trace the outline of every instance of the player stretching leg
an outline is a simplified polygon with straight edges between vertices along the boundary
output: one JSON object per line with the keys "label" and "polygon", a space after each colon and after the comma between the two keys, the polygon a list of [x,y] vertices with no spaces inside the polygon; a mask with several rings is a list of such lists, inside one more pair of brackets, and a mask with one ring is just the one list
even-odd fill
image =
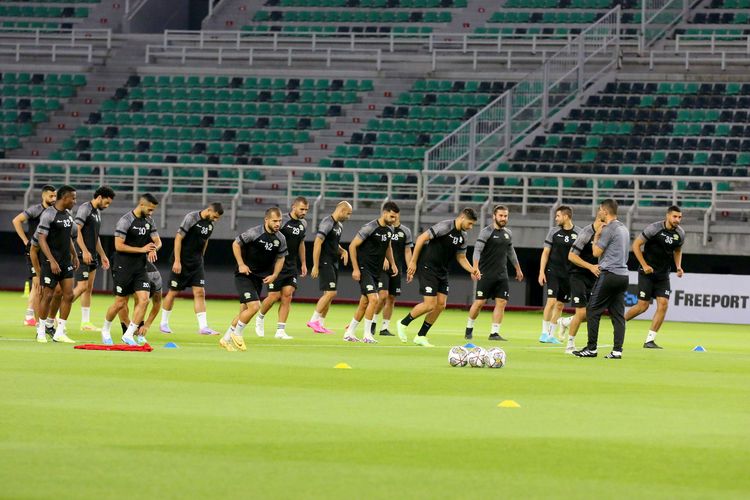
{"label": "player stretching leg", "polygon": [[323,294],[317,302],[314,313],[307,325],[316,333],[331,334],[331,330],[325,328],[325,320],[331,303],[337,292],[339,259],[347,266],[349,256],[347,251],[339,244],[343,227],[341,223],[349,219],[352,212],[352,207],[347,201],[340,201],[332,215],[325,218],[320,222],[313,247],[313,265],[310,277],[319,279],[319,287]]}
{"label": "player stretching leg", "polygon": [[203,257],[206,251],[209,239],[214,229],[214,224],[223,216],[223,208],[221,203],[212,203],[202,210],[188,213],[184,218],[175,237],[174,251],[171,257],[172,267],[169,282],[169,291],[164,299],[160,327],[160,331],[164,333],[172,333],[169,322],[175,298],[179,292],[190,286],[193,294],[194,309],[198,323],[198,333],[204,335],[215,335],[219,333],[208,327],[205,297],[205,275]]}
{"label": "player stretching leg", "polygon": [[157,259],[157,252],[161,245],[161,240],[152,217],[159,201],[148,192],[140,197],[138,206],[121,217],[115,228],[115,254],[112,265],[112,272],[115,301],[107,310],[102,330],[102,340],[105,345],[112,345],[111,330],[112,323],[121,309],[127,306],[128,298],[135,293],[135,304],[132,319],[122,337],[124,344],[137,345],[134,336],[144,318],[149,299],[151,287],[146,268],[147,262],[154,263]]}
{"label": "player stretching leg", "polygon": [[310,207],[305,197],[298,197],[293,202],[290,212],[282,218],[282,223],[280,231],[286,239],[288,254],[285,258],[284,266],[278,279],[268,285],[268,295],[262,303],[261,308],[256,318],[256,336],[264,337],[264,318],[275,302],[280,301],[277,326],[275,338],[289,340],[293,338],[286,333],[286,324],[290,310],[292,298],[298,283],[298,277],[305,277],[307,273],[305,245],[305,241],[307,223],[304,219]]}
{"label": "player stretching leg", "polygon": [[456,259],[462,268],[472,275],[472,279],[477,280],[482,276],[478,270],[473,268],[466,258],[467,240],[467,232],[476,224],[477,216],[473,209],[466,208],[454,219],[442,221],[432,226],[418,237],[407,271],[407,282],[411,282],[415,274],[418,275],[423,302],[415,306],[406,317],[397,324],[399,338],[403,343],[407,342],[407,327],[415,319],[423,315],[427,315],[414,341],[417,346],[434,347],[427,341],[427,334],[445,308],[449,291],[448,274],[448,266],[452,258]]}
{"label": "player stretching leg", "polygon": [[[36,326],[36,315],[39,309],[40,288],[39,277],[30,260],[31,240],[39,224],[39,218],[44,211],[55,203],[56,199],[56,189],[50,185],[44,185],[41,194],[42,199],[41,203],[29,207],[14,217],[12,223],[15,230],[24,245],[26,258],[29,270],[29,278],[31,285],[24,322],[24,326]],[[24,231],[23,226],[24,221],[28,223],[28,232]]]}
{"label": "player stretching leg", "polygon": [[628,310],[625,316],[626,322],[634,318],[647,310],[652,299],[656,299],[657,305],[646,340],[642,347],[652,349],[662,349],[655,342],[656,335],[663,323],[668,307],[671,288],[669,274],[673,262],[676,270],[677,277],[682,277],[684,273],[681,266],[682,254],[682,248],[685,238],[685,230],[680,226],[682,215],[680,208],[675,205],[668,208],[665,220],[655,222],[646,227],[632,244],[632,250],[640,264],[638,274],[638,303]]}
{"label": "player stretching leg", "polygon": [[512,244],[512,232],[506,228],[508,217],[508,208],[502,205],[496,205],[493,210],[493,223],[482,229],[474,248],[473,261],[474,269],[480,273],[481,277],[477,285],[476,297],[470,309],[465,334],[465,339],[472,339],[474,323],[486,301],[490,298],[495,298],[495,305],[492,316],[492,322],[489,340],[503,341],[508,340],[499,335],[506,305],[509,298],[509,290],[507,264],[508,260],[514,266],[517,281],[522,281],[524,276],[520,267],[517,256]]}
{"label": "player stretching leg", "polygon": [[377,343],[373,336],[374,330],[373,318],[379,305],[378,282],[380,274],[383,270],[385,260],[387,257],[388,267],[394,277],[398,272],[398,268],[394,260],[391,245],[393,234],[392,225],[395,221],[396,215],[400,210],[397,204],[393,202],[386,202],[382,208],[381,217],[362,226],[349,246],[349,253],[353,267],[352,276],[354,280],[359,283],[361,296],[358,307],[353,318],[349,324],[344,335],[344,340],[350,342],[358,342],[356,335],[356,329],[360,321],[365,318],[363,342],[368,343]]}
{"label": "player stretching leg", "polygon": [[260,308],[260,294],[264,283],[268,285],[277,279],[283,267],[287,249],[286,239],[280,231],[282,217],[279,209],[274,207],[266,210],[263,224],[254,227],[240,234],[232,244],[233,255],[237,264],[235,271],[235,284],[241,305],[240,312],[232,321],[226,332],[219,342],[220,346],[229,351],[246,350],[243,334],[244,329]]}

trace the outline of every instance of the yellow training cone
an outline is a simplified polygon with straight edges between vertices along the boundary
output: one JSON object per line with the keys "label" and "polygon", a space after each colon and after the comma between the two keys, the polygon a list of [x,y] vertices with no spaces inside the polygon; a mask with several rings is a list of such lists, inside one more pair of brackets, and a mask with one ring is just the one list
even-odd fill
{"label": "yellow training cone", "polygon": [[28,298],[30,294],[30,290],[29,283],[27,280],[24,284],[24,289],[22,295],[24,298]]}
{"label": "yellow training cone", "polygon": [[351,369],[352,367],[346,363],[342,362],[334,366],[335,369]]}
{"label": "yellow training cone", "polygon": [[519,408],[521,407],[516,401],[512,400],[504,400],[497,405],[497,407],[504,408]]}

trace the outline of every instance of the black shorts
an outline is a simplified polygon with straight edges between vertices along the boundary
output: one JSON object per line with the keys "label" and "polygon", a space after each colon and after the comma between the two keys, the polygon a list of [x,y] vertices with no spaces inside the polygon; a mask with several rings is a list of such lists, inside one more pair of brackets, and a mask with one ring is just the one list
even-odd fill
{"label": "black shorts", "polygon": [[278,278],[273,282],[268,285],[268,292],[281,292],[284,287],[291,286],[296,290],[298,286],[298,277],[296,272],[288,272],[282,271]]}
{"label": "black shorts", "polygon": [[509,300],[509,281],[507,277],[488,277],[482,276],[477,285],[476,299],[481,300],[498,299]]}
{"label": "black shorts", "polygon": [[586,274],[581,274],[575,273],[570,275],[570,292],[572,305],[576,308],[587,307],[590,300],[592,289],[597,278],[592,274],[587,272]]}
{"label": "black shorts", "polygon": [[379,273],[375,273],[370,270],[360,268],[360,278],[359,282],[360,292],[363,297],[369,294],[378,293]]}
{"label": "black shorts", "polygon": [[139,291],[146,291],[151,293],[151,283],[147,272],[145,266],[139,265],[136,267],[116,265],[112,268],[113,286],[114,294],[118,296],[128,296]]}
{"label": "black shorts", "polygon": [[172,270],[169,280],[169,286],[170,290],[181,291],[189,287],[205,287],[205,273],[203,265],[199,264],[200,265],[190,267],[183,265],[181,274],[175,274]]}
{"label": "black shorts", "polygon": [[74,269],[72,263],[64,263],[60,264],[61,272],[57,274],[53,274],[49,263],[46,259],[42,259],[40,263],[41,269],[41,276],[40,282],[42,286],[53,289],[62,281],[68,279],[74,279]]}
{"label": "black shorts", "polygon": [[638,276],[638,300],[648,301],[650,302],[653,298],[660,297],[669,298],[671,291],[671,286],[669,276],[668,274],[645,274],[639,271]]}
{"label": "black shorts", "polygon": [[568,302],[570,299],[570,282],[568,276],[560,276],[548,273],[546,274],[547,280],[547,298],[554,298],[561,302]]}
{"label": "black shorts", "polygon": [[28,276],[30,280],[37,277],[37,274],[35,269],[33,265],[29,254],[27,252],[25,255],[28,268],[29,272]]}
{"label": "black shorts", "polygon": [[424,266],[420,266],[417,271],[417,275],[420,285],[420,292],[422,296],[436,296],[438,293],[448,295],[449,289],[448,277],[447,274],[437,274],[432,270]]}
{"label": "black shorts", "polygon": [[378,290],[387,290],[390,296],[401,296],[401,274],[400,271],[395,277],[390,275],[390,272],[382,271],[380,277],[378,284]]}
{"label": "black shorts", "polygon": [[326,262],[324,261],[320,263],[319,270],[319,289],[322,291],[337,291],[338,271],[338,263]]}
{"label": "black shorts", "polygon": [[99,262],[95,259],[92,264],[88,265],[83,262],[82,256],[79,256],[79,266],[76,271],[75,278],[77,282],[84,281],[88,281],[91,272],[97,270],[99,266]]}
{"label": "black shorts", "polygon": [[246,303],[258,301],[260,300],[260,294],[262,290],[263,282],[263,278],[253,274],[248,275],[242,274],[235,274],[235,286],[238,293],[240,303]]}

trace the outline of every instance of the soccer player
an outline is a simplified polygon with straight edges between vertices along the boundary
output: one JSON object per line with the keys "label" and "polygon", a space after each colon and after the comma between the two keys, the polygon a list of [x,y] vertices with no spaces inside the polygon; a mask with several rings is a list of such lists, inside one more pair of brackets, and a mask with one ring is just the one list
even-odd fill
{"label": "soccer player", "polygon": [[233,254],[237,264],[235,271],[235,283],[241,305],[240,312],[232,321],[224,336],[219,340],[220,346],[229,351],[246,350],[243,334],[243,330],[260,308],[260,295],[263,284],[267,285],[276,281],[283,267],[287,249],[286,239],[280,231],[282,216],[278,208],[274,207],[266,210],[263,224],[254,227],[240,234],[232,244]]}
{"label": "soccer player", "polygon": [[356,329],[360,321],[365,317],[363,343],[377,343],[373,335],[374,331],[373,319],[379,304],[378,283],[386,258],[392,276],[398,275],[398,268],[394,259],[391,244],[393,233],[392,226],[400,210],[397,204],[393,202],[387,202],[382,206],[381,217],[362,226],[349,246],[349,255],[353,266],[352,276],[354,280],[359,283],[361,296],[358,307],[344,334],[344,340],[350,342],[360,342],[356,335]]}
{"label": "soccer player", "polygon": [[112,272],[115,301],[107,310],[102,330],[102,340],[105,345],[112,345],[111,330],[112,322],[122,308],[126,307],[129,296],[135,294],[135,303],[132,319],[122,337],[124,344],[137,345],[134,336],[144,318],[149,299],[151,287],[146,268],[147,262],[154,263],[157,259],[157,251],[163,246],[152,216],[159,202],[150,192],[141,196],[137,207],[120,218],[115,229],[115,254],[112,265]]}
{"label": "soccer player", "polygon": [[59,285],[62,292],[62,298],[60,306],[60,317],[52,340],[56,342],[75,343],[66,335],[66,324],[70,311],[73,298],[74,272],[79,264],[73,241],[78,230],[69,211],[76,204],[76,190],[71,186],[65,185],[58,189],[55,203],[44,211],[40,217],[38,226],[34,236],[42,254],[40,261],[41,279],[40,320],[37,326],[37,342],[46,343],[45,322],[41,320],[47,318],[54,290]]}
{"label": "soccer player", "polygon": [[598,260],[593,254],[593,237],[603,223],[597,218],[592,224],[582,228],[569,252],[568,258],[570,262],[570,279],[571,297],[575,313],[568,324],[569,330],[565,354],[572,354],[575,349],[575,338],[581,323],[586,321],[587,316],[586,310],[596,278],[600,275]]}
{"label": "soccer player", "polygon": [[[162,303],[162,292],[163,284],[161,275],[152,262],[146,262],[146,270],[150,285],[149,296],[151,303],[151,308],[147,316],[144,320],[140,322],[135,339],[139,346],[147,343],[146,336],[151,325],[159,313]],[[127,331],[128,326],[130,322],[127,302],[125,306],[118,313],[123,334]],[[135,301],[135,295],[133,297]]]}
{"label": "soccer player", "polygon": [[681,266],[682,256],[682,248],[685,238],[685,230],[680,226],[682,215],[679,206],[670,206],[667,211],[665,219],[651,224],[645,228],[632,244],[632,250],[639,262],[638,279],[638,303],[628,310],[625,316],[626,321],[633,319],[647,310],[652,299],[656,299],[657,309],[654,315],[643,347],[651,349],[662,349],[655,342],[656,336],[664,320],[668,307],[671,288],[669,273],[673,263],[676,269],[677,277],[682,277],[684,272]]}
{"label": "soccer player", "polygon": [[101,221],[100,211],[109,207],[115,196],[114,190],[107,186],[101,186],[95,192],[91,201],[86,202],[79,206],[74,220],[78,227],[78,235],[76,241],[76,249],[80,263],[76,276],[76,283],[73,300],[81,297],[81,331],[100,331],[97,327],[91,323],[90,316],[91,297],[97,271],[100,265],[104,270],[109,269],[110,263],[103,249],[99,238]]}
{"label": "soccer player", "polygon": [[555,227],[551,228],[545,238],[543,251],[541,257],[538,281],[541,286],[547,285],[547,300],[543,314],[543,328],[538,342],[557,344],[561,343],[554,335],[554,330],[563,310],[565,303],[569,301],[570,287],[568,275],[568,256],[570,248],[574,243],[580,228],[574,225],[572,218],[573,213],[570,207],[562,205],[555,212]]}
{"label": "soccer player", "polygon": [[389,331],[390,322],[397,297],[401,294],[402,275],[406,272],[407,264],[412,258],[412,249],[414,245],[411,230],[407,227],[400,224],[400,213],[396,213],[391,242],[391,247],[398,272],[395,276],[391,276],[391,270],[382,270],[378,284],[379,296],[379,305],[376,315],[382,313],[383,320],[380,332],[380,336],[395,336]]}
{"label": "soccer player", "polygon": [[[54,186],[46,185],[42,187],[41,198],[41,203],[29,207],[13,218],[12,224],[17,234],[24,245],[26,258],[29,270],[29,278],[31,285],[24,322],[24,326],[36,326],[35,314],[38,312],[38,303],[40,295],[40,289],[39,278],[31,262],[30,257],[31,239],[35,232],[39,223],[39,218],[44,211],[55,203],[56,199],[56,190]],[[24,232],[23,225],[24,221],[28,223],[28,231]]]}
{"label": "soccer player", "polygon": [[604,358],[613,359],[621,359],[625,335],[624,296],[628,286],[627,264],[629,244],[629,233],[625,225],[617,219],[618,205],[614,199],[606,199],[601,204],[598,211],[598,217],[602,224],[593,237],[592,254],[599,259],[600,274],[593,287],[587,310],[588,343],[584,349],[573,351],[574,356],[587,358],[597,356],[597,345],[600,319],[605,309],[608,309],[614,329],[614,341],[613,350]]}
{"label": "soccer player", "polygon": [[515,279],[520,282],[524,276],[519,264],[517,256],[512,244],[512,232],[506,227],[508,220],[509,209],[503,205],[496,205],[493,210],[493,223],[482,229],[475,244],[473,256],[473,268],[482,276],[477,285],[476,297],[470,309],[465,334],[465,339],[472,339],[474,323],[486,301],[492,297],[495,301],[490,334],[488,338],[493,341],[503,341],[508,340],[499,335],[506,305],[509,298],[509,289],[507,265],[508,260],[515,268]]}
{"label": "soccer player", "polygon": [[194,306],[199,328],[198,333],[204,335],[215,335],[219,333],[208,327],[205,297],[205,275],[203,259],[214,225],[221,217],[224,211],[221,203],[212,203],[202,210],[188,213],[184,218],[179,228],[174,241],[174,250],[171,257],[172,265],[169,281],[169,291],[164,299],[160,325],[160,331],[164,333],[173,333],[169,325],[169,320],[177,294],[188,286],[192,287]]}
{"label": "soccer player", "polygon": [[340,201],[331,216],[325,217],[319,224],[313,247],[313,265],[310,277],[319,279],[319,287],[323,294],[318,301],[313,314],[307,325],[316,333],[330,334],[333,332],[325,327],[325,318],[329,310],[331,302],[337,293],[339,259],[347,266],[349,256],[347,251],[340,244],[340,239],[343,228],[342,222],[348,220],[352,212],[352,207],[347,201]]}
{"label": "soccer player", "polygon": [[407,328],[413,320],[423,315],[427,315],[413,343],[425,347],[434,347],[427,341],[427,334],[445,308],[449,291],[448,268],[451,259],[455,258],[463,269],[470,273],[475,281],[481,277],[479,270],[472,267],[466,258],[467,240],[467,232],[475,225],[477,218],[476,212],[470,208],[465,208],[456,218],[442,221],[432,226],[418,237],[407,271],[407,282],[411,282],[416,274],[420,284],[420,292],[424,300],[415,306],[397,325],[398,336],[403,343],[407,342]]}
{"label": "soccer player", "polygon": [[309,206],[307,199],[303,197],[297,197],[293,202],[289,213],[283,216],[280,232],[284,235],[287,243],[288,254],[285,258],[284,266],[278,279],[268,285],[268,294],[262,303],[261,308],[256,318],[255,334],[260,337],[264,337],[264,318],[274,303],[280,301],[277,326],[275,338],[289,340],[293,338],[287,334],[285,329],[294,292],[297,287],[299,277],[305,277],[307,273],[305,243],[307,223],[305,219]]}

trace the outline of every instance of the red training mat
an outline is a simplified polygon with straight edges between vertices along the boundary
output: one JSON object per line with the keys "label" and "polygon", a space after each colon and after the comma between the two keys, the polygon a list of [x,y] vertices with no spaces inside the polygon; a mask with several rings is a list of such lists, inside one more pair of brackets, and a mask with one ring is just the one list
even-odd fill
{"label": "red training mat", "polygon": [[145,344],[142,346],[135,346],[123,344],[112,345],[92,344],[83,344],[74,346],[74,349],[89,350],[119,351],[153,352],[153,349],[149,344]]}

